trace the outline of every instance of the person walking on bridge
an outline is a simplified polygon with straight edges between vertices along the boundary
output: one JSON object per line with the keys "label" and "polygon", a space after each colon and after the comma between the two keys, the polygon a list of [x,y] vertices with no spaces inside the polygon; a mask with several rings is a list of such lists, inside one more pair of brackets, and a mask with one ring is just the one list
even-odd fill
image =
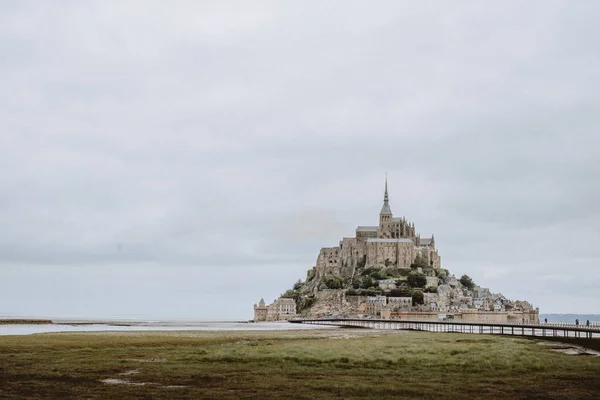
{"label": "person walking on bridge", "polygon": [[587,320],[586,321],[586,327],[589,327],[590,323],[589,319]]}
{"label": "person walking on bridge", "polygon": [[575,321],[575,325],[578,326],[579,325],[579,321],[577,318]]}

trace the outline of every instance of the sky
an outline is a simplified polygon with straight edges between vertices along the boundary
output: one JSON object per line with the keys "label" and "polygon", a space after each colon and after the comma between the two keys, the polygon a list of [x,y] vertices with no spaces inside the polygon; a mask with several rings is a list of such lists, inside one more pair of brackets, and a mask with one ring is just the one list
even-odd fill
{"label": "sky", "polygon": [[477,283],[512,299],[530,300],[543,313],[600,312],[600,33],[598,1],[254,1],[0,1],[0,315],[76,318],[248,319],[253,317],[252,305],[262,298],[270,303],[314,266],[320,247],[336,246],[342,237],[353,237],[356,225],[377,225],[387,172],[393,215],[408,217],[424,237],[434,232],[443,267],[458,276],[468,274]]}

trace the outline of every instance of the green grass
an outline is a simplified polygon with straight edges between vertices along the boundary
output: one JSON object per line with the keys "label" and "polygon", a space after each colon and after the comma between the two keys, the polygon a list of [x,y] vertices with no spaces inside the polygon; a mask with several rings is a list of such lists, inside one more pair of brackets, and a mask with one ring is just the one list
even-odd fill
{"label": "green grass", "polygon": [[[97,334],[49,334],[26,336],[6,336],[0,338],[0,399],[49,398],[106,399],[134,398],[139,399],[181,398],[224,399],[315,399],[401,398],[430,399],[476,398],[499,399],[600,399],[600,357],[572,356],[556,353],[532,340],[510,337],[412,332],[382,332],[363,330],[314,330],[309,331],[267,332],[160,332]],[[147,386],[109,385],[100,381],[118,377],[134,383],[146,382]],[[130,375],[118,375],[131,370],[138,372]]]}

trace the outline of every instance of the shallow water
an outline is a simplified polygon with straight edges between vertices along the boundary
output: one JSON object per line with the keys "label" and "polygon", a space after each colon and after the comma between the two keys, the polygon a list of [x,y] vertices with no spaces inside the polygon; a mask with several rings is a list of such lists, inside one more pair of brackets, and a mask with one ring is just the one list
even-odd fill
{"label": "shallow water", "polygon": [[27,335],[39,333],[68,332],[87,332],[112,331],[210,331],[265,330],[283,330],[306,329],[331,329],[331,326],[326,326],[299,324],[295,324],[284,322],[250,323],[228,322],[199,322],[182,324],[176,323],[132,323],[131,325],[91,324],[80,325],[76,324],[28,324],[0,325],[0,336],[11,335]]}

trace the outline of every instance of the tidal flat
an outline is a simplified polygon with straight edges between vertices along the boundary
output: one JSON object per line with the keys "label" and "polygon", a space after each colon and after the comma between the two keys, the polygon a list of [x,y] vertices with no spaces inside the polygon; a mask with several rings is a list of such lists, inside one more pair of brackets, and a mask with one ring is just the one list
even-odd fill
{"label": "tidal flat", "polygon": [[38,334],[25,336],[5,336],[0,339],[0,399],[366,399],[398,398],[421,399],[600,399],[600,357],[567,355],[553,350],[553,345],[543,341],[505,336],[493,336],[405,331],[388,331],[340,329],[285,331],[165,331]]}

